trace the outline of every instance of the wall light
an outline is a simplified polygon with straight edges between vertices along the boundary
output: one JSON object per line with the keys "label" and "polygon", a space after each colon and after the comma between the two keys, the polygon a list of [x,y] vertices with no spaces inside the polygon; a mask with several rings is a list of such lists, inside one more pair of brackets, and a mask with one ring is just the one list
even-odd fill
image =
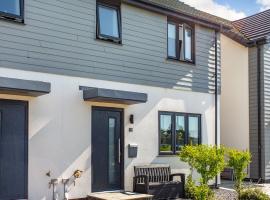
{"label": "wall light", "polygon": [[130,124],[134,124],[134,115],[132,113],[129,118],[129,120]]}

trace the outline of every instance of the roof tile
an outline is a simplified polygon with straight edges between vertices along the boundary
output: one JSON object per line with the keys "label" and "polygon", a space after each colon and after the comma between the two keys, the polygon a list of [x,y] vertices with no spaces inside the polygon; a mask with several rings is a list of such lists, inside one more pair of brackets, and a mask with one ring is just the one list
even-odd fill
{"label": "roof tile", "polygon": [[233,22],[232,23],[236,29],[244,35],[245,35],[246,38],[252,41],[265,38],[270,36],[270,9],[263,12],[247,17],[243,19],[238,20]]}

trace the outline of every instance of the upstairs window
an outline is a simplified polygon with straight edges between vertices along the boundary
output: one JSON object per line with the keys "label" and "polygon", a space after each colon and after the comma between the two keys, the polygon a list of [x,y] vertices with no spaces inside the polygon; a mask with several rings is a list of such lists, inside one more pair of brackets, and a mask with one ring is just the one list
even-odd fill
{"label": "upstairs window", "polygon": [[24,1],[22,0],[0,0],[0,17],[3,18],[11,20],[23,22],[24,8]]}
{"label": "upstairs window", "polygon": [[161,111],[163,112],[159,112],[159,155],[175,155],[180,152],[183,146],[188,145],[197,145],[201,143],[201,114],[176,113],[172,112],[165,112]]}
{"label": "upstairs window", "polygon": [[168,58],[187,62],[194,63],[195,52],[194,43],[195,39],[194,38],[194,28],[186,24],[182,23],[178,23],[169,21],[168,24]]}
{"label": "upstairs window", "polygon": [[98,1],[97,4],[97,38],[100,39],[108,40],[119,43],[121,42],[121,28],[120,9],[120,5],[117,1],[110,3],[107,1]]}

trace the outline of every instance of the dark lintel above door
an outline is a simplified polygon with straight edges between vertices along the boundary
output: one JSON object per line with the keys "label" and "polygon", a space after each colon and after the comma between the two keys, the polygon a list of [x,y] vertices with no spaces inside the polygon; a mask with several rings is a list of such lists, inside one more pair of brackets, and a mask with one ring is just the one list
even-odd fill
{"label": "dark lintel above door", "polygon": [[47,82],[36,81],[30,80],[19,79],[3,77],[0,77],[0,94],[8,94],[15,95],[30,96],[35,97],[43,95],[50,93],[51,89],[51,84]]}
{"label": "dark lintel above door", "polygon": [[129,105],[142,103],[146,103],[149,96],[145,93],[140,93],[127,91],[115,90],[110,89],[96,88],[80,86],[80,90],[83,90],[83,97],[85,101],[99,102],[110,103],[126,104]]}

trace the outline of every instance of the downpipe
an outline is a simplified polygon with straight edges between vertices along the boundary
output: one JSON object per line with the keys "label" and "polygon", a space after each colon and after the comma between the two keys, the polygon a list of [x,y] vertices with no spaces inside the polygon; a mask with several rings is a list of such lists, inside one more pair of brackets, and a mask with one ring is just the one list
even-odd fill
{"label": "downpipe", "polygon": [[[217,148],[218,144],[218,32],[219,31],[215,30],[215,145]],[[218,176],[215,177],[215,182],[214,187],[218,189]]]}

